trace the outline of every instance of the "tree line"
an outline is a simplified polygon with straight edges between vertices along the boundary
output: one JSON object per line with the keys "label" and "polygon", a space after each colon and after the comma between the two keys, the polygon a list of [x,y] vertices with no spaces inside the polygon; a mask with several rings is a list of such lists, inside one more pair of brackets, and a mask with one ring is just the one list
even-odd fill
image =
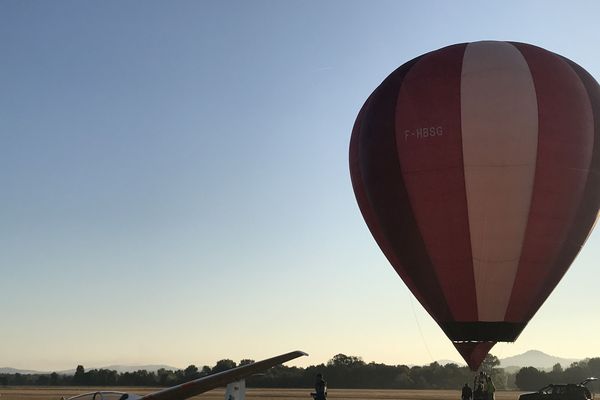
{"label": "tree line", "polygon": [[[560,364],[555,364],[551,371],[544,371],[531,367],[522,368],[515,374],[515,386],[522,390],[535,390],[552,383],[578,383],[589,377],[596,377],[600,378],[600,358],[591,358],[581,361],[572,363],[569,367],[564,370]],[[596,382],[587,386],[595,392],[600,392],[600,385]]]}
{"label": "tree line", "polygon": [[[396,389],[458,389],[466,383],[472,384],[474,374],[466,367],[451,363],[443,365],[436,362],[423,366],[389,365],[374,362],[366,363],[360,357],[338,354],[326,363],[303,368],[281,365],[273,367],[263,374],[256,375],[247,379],[247,387],[280,388],[293,388],[312,387],[316,374],[321,372],[332,388]],[[242,360],[237,364],[228,358],[217,362],[213,367],[205,366],[198,368],[194,364],[180,370],[160,369],[156,372],[143,370],[119,373],[113,370],[103,369],[94,369],[86,370],[80,364],[73,375],[60,374],[55,372],[48,374],[0,374],[0,385],[87,386],[171,386],[253,362],[248,359]],[[536,390],[550,383],[577,383],[590,376],[600,377],[600,358],[593,358],[571,364],[568,368],[564,369],[558,364],[550,371],[546,372],[532,367],[523,368],[512,374],[499,367],[499,358],[489,354],[482,365],[482,369],[491,375],[498,389]]]}

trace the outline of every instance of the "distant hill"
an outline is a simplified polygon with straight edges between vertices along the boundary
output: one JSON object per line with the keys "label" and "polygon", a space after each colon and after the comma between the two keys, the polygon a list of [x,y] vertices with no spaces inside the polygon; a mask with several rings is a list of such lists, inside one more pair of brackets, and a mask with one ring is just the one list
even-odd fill
{"label": "distant hill", "polygon": [[551,370],[554,365],[558,363],[564,368],[566,368],[574,362],[579,361],[578,359],[571,359],[552,356],[537,350],[530,350],[524,353],[510,357],[500,359],[500,367],[504,368],[507,372],[514,372],[523,367],[534,367],[538,369]]}
{"label": "distant hill", "polygon": [[[514,373],[524,367],[534,367],[540,370],[550,371],[554,365],[558,363],[565,369],[570,366],[573,362],[580,361],[579,359],[564,358],[553,356],[537,350],[529,350],[527,352],[517,355],[501,359],[499,359],[501,368],[510,373]],[[445,365],[451,363],[461,366],[466,366],[464,362],[458,362],[454,360],[443,359],[435,361],[441,365]]]}
{"label": "distant hill", "polygon": [[[175,371],[181,369],[166,365],[111,365],[104,367],[85,367],[86,371],[93,369],[102,369],[115,370],[119,373],[130,372],[134,372],[140,370],[145,370],[149,372],[155,372],[162,368]],[[62,375],[74,375],[75,369],[56,371],[47,371],[25,370],[17,369],[8,367],[0,368],[0,374],[14,374],[19,373],[24,375],[39,374],[48,374],[52,372],[56,372]]]}
{"label": "distant hill", "polygon": [[437,360],[436,362],[441,365],[453,364],[457,364],[459,366],[465,366],[467,365],[463,362],[459,362],[454,360],[445,359],[441,359],[443,360]]}
{"label": "distant hill", "polygon": [[[550,370],[554,365],[558,363],[564,368],[569,367],[572,363],[581,360],[577,359],[562,358],[550,355],[537,350],[530,350],[525,353],[506,358],[500,359],[500,367],[511,373],[517,372],[520,368],[529,366],[544,370]],[[104,369],[115,370],[119,373],[130,372],[134,372],[138,370],[146,370],[150,372],[155,372],[162,368],[169,370],[179,370],[180,368],[167,365],[152,365],[113,365],[102,367],[86,367],[86,370],[95,369]],[[24,374],[48,374],[54,371],[22,370],[8,367],[0,368],[0,374],[13,374],[17,373]],[[436,361],[441,365],[445,365],[451,363],[464,367],[464,362],[458,362],[454,360],[447,360],[445,359]],[[56,372],[63,375],[73,375],[76,369],[70,369]]]}
{"label": "distant hill", "polygon": [[25,375],[32,374],[36,374],[45,373],[43,372],[31,370],[25,370],[17,369],[9,367],[0,367],[0,374],[14,374],[19,373]]}
{"label": "distant hill", "polygon": [[[130,372],[134,372],[140,370],[145,370],[149,372],[155,372],[160,369],[173,370],[173,371],[181,369],[179,368],[167,365],[156,365],[150,364],[152,365],[113,365],[102,367],[104,369],[115,370],[119,373]],[[74,370],[71,372],[74,374]]]}

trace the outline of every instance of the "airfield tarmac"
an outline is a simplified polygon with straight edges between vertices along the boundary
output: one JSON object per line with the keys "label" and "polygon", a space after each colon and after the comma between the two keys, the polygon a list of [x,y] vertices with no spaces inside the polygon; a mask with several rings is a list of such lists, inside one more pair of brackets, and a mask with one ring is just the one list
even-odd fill
{"label": "airfield tarmac", "polygon": [[[449,390],[387,390],[365,389],[329,389],[327,399],[337,400],[460,400],[460,392]],[[0,388],[0,400],[60,400],[62,396],[68,397],[83,393],[101,390],[120,391],[142,395],[162,389],[154,388],[128,387],[124,388],[75,387],[6,387]],[[297,399],[310,400],[310,389],[247,389],[246,396],[247,400],[282,400]],[[224,389],[216,389],[192,398],[198,400],[223,400],[224,394]],[[495,400],[517,400],[521,392],[511,391],[497,391]]]}

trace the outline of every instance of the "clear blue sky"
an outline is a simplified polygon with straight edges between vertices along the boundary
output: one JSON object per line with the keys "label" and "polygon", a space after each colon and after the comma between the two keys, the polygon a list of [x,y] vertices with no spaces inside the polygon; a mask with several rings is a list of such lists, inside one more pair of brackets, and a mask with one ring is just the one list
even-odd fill
{"label": "clear blue sky", "polygon": [[[452,43],[490,39],[530,42],[567,56],[600,78],[600,2],[587,2],[297,1],[5,1],[0,2],[0,303],[0,365],[48,370],[119,363],[165,363],[177,366],[212,364],[219,359],[262,358],[298,348],[312,354],[297,365],[321,363],[340,352],[386,363],[427,363],[435,359],[461,359],[447,339],[414,299],[381,254],[362,220],[352,192],[347,163],[348,142],[355,116],[367,96],[397,66],[418,55]],[[599,234],[597,232],[548,301],[515,344],[498,346],[491,352],[502,357],[535,348],[564,357],[600,356]]]}

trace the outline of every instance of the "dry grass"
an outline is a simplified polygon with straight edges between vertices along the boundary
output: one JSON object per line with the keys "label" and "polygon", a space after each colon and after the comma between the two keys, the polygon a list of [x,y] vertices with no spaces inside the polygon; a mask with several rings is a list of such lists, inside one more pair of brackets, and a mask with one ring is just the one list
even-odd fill
{"label": "dry grass", "polygon": [[[334,400],[460,400],[460,391],[442,390],[362,390],[330,389],[328,399]],[[0,389],[0,400],[60,400],[62,396],[66,397],[87,392],[101,390],[110,390],[127,392],[141,395],[155,391],[160,388],[142,388],[138,387],[120,388],[68,387],[8,387]],[[291,399],[310,400],[309,394],[312,389],[248,389],[246,396],[248,400],[287,400]],[[223,400],[224,389],[217,389],[195,397],[196,400]],[[498,391],[496,395],[496,400],[514,400],[518,399],[519,392],[506,392]]]}

